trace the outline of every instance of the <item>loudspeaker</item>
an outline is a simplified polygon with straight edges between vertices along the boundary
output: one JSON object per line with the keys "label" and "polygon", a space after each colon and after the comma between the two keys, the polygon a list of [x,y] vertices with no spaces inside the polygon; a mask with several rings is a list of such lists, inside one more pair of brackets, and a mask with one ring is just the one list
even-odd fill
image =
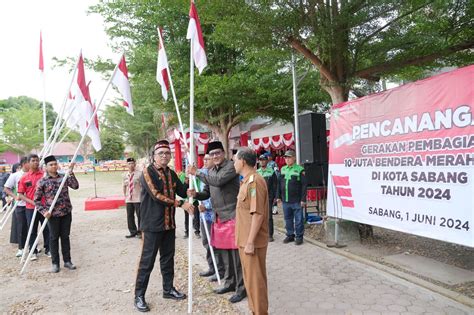
{"label": "loudspeaker", "polygon": [[305,174],[308,186],[309,187],[327,187],[328,173],[328,163],[322,163],[320,164],[313,163],[309,164],[304,164]]}
{"label": "loudspeaker", "polygon": [[326,130],[326,119],[324,114],[308,113],[306,114],[299,115],[299,131],[300,153],[300,161],[302,164],[313,163],[319,164],[328,162],[328,154]]}

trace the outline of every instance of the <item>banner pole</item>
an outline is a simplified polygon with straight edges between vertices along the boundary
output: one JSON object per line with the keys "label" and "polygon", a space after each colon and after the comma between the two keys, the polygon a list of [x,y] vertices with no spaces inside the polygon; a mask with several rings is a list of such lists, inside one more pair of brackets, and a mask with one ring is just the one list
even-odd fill
{"label": "banner pole", "polygon": [[299,165],[301,162],[300,144],[299,139],[299,134],[298,105],[297,90],[296,75],[295,64],[296,62],[293,50],[292,53],[292,71],[293,91],[294,113],[295,142],[296,156],[296,163]]}

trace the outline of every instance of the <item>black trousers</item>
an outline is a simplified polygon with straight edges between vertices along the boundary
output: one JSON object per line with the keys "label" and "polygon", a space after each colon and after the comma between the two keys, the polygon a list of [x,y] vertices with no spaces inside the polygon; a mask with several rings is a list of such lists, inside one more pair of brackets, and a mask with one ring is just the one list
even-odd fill
{"label": "black trousers", "polygon": [[[196,205],[195,208],[193,218],[193,227],[194,231],[198,234],[200,233],[200,213]],[[185,215],[185,231],[188,232],[189,232],[189,214],[187,211],[183,210]]]}
{"label": "black trousers", "polygon": [[17,206],[14,213],[17,227],[17,231],[18,247],[20,249],[24,249],[24,248],[26,241],[28,230],[28,225],[25,212],[25,206]]}
{"label": "black trousers", "polygon": [[[127,222],[129,231],[132,235],[136,234],[141,230],[139,229],[140,223],[140,203],[126,203],[127,218]],[[135,224],[135,214],[137,217],[137,224]]]}
{"label": "black trousers", "polygon": [[160,251],[160,266],[163,282],[163,290],[168,291],[173,288],[174,272],[175,239],[175,229],[159,232],[153,232],[143,231],[142,234],[143,235],[142,239],[143,245],[136,279],[135,290],[135,296],[144,296],[147,289],[151,273],[153,269],[158,251]]}
{"label": "black trousers", "polygon": [[50,230],[50,250],[53,264],[60,264],[59,249],[59,237],[61,240],[61,250],[64,262],[71,262],[70,247],[70,232],[72,219],[72,215],[70,212],[68,215],[60,217],[51,217],[48,222]]}
{"label": "black trousers", "polygon": [[245,289],[241,264],[239,253],[237,249],[219,249],[220,256],[225,267],[224,282],[224,287],[236,288],[235,289],[236,294],[241,295],[245,292]]}
{"label": "black trousers", "polygon": [[[38,213],[37,213],[35,218],[35,222],[33,222],[33,228],[30,236],[29,245],[30,251],[36,239],[39,223],[43,223],[45,218],[42,214]],[[49,250],[49,241],[50,235],[48,226],[47,225],[43,231],[43,237],[44,247],[48,252]],[[26,210],[25,212],[27,220],[28,228],[28,230],[31,224],[32,224],[33,210]],[[36,255],[37,251],[35,247],[34,252]]]}
{"label": "black trousers", "polygon": [[[209,270],[215,272],[215,269],[213,264],[212,259],[210,248],[210,242],[207,238],[207,236],[204,229],[204,224],[208,225],[206,226],[210,236],[211,230],[212,222],[208,222],[203,219],[201,219],[202,242],[203,245],[206,250],[206,259],[208,264]],[[217,266],[219,273],[221,280],[224,276],[225,272],[225,267],[222,260],[219,250],[215,248],[213,248]]]}
{"label": "black trousers", "polygon": [[273,214],[273,201],[271,204],[269,201],[269,237],[273,237],[274,233],[274,229]]}

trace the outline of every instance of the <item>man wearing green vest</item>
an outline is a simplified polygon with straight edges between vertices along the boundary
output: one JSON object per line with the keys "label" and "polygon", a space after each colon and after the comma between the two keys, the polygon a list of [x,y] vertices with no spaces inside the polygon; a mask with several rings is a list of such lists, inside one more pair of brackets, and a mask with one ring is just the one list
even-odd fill
{"label": "man wearing green vest", "polygon": [[273,168],[268,167],[268,156],[263,154],[259,156],[260,168],[256,171],[265,179],[267,186],[269,203],[269,241],[272,242],[274,241],[273,234],[274,234],[274,230],[273,217],[272,210],[276,195],[278,180],[275,172]]}
{"label": "man wearing green vest", "polygon": [[304,168],[296,163],[296,155],[294,150],[287,150],[284,156],[286,164],[281,170],[277,194],[278,201],[282,201],[285,221],[286,237],[283,242],[287,243],[295,241],[295,245],[301,245],[303,242],[304,228],[304,219],[303,209],[306,205],[307,185],[305,175]]}

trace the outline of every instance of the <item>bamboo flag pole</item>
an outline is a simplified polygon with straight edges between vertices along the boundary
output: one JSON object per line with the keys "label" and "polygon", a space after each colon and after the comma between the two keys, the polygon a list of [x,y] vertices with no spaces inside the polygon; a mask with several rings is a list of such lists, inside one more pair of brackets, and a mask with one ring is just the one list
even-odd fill
{"label": "bamboo flag pole", "polygon": [[[194,155],[195,151],[194,146],[194,63],[193,52],[194,42],[191,38],[190,45],[190,109],[190,151],[189,149],[190,157],[190,164],[194,166]],[[190,236],[188,239],[188,314],[192,313],[193,298],[192,294],[193,294],[192,264],[192,239]],[[191,180],[188,187],[192,190],[194,187],[194,181]],[[189,220],[189,225],[188,230],[192,232],[192,220]],[[191,196],[189,199],[190,204],[193,204],[193,199]]]}
{"label": "bamboo flag pole", "polygon": [[46,146],[47,142],[47,133],[46,112],[46,94],[45,83],[44,62],[43,56],[42,41],[42,31],[40,31],[40,46],[39,65],[39,69],[41,72],[42,78],[43,98],[42,104],[43,106],[43,133],[44,139],[43,146]]}
{"label": "bamboo flag pole", "polygon": [[[94,123],[95,117],[105,97],[107,91],[118,68],[118,62],[109,80],[100,100],[93,113],[89,119],[87,123],[87,127],[77,147],[73,157],[70,163],[74,163],[76,159],[80,149],[88,132],[90,128]],[[56,203],[60,193],[66,181],[69,176],[71,169],[68,169],[65,174],[62,180],[54,199],[48,211],[49,213],[53,213],[52,212]],[[36,248],[40,236],[45,228],[49,219],[45,218],[37,237],[32,248]],[[28,262],[30,259],[33,252],[34,251],[30,251],[28,258],[25,262],[22,269],[21,268],[20,274],[22,274],[26,269]]]}
{"label": "bamboo flag pole", "polygon": [[52,140],[54,136],[58,131],[59,125],[61,122],[69,96],[72,85],[77,71],[77,67],[79,62],[79,58],[82,52],[82,49],[81,51],[77,57],[73,73],[72,74],[71,79],[69,83],[68,88],[55,121],[53,128],[46,145],[43,148],[42,152],[39,156],[44,156],[43,152],[44,153],[50,151],[50,148]]}
{"label": "bamboo flag pole", "polygon": [[[180,128],[181,134],[185,137],[184,128],[175,92],[170,69],[168,63],[168,76],[173,99],[174,103]],[[219,273],[217,271],[217,264],[213,248],[209,245],[214,268],[217,276],[218,284],[221,285],[221,281]],[[159,28],[158,29],[158,34],[160,42],[162,43],[161,48],[166,55],[165,45]],[[190,151],[186,140],[185,138],[184,143],[187,151],[187,158],[190,162]],[[208,239],[210,243],[210,235],[206,224],[203,222],[204,227],[207,239]],[[198,188],[195,176],[190,176],[190,178],[194,184],[197,192]],[[200,219],[204,220],[201,215]]]}
{"label": "bamboo flag pole", "polygon": [[18,203],[19,202],[15,202],[14,206],[9,209],[6,214],[4,218],[1,219],[4,219],[0,227],[0,231],[3,230],[4,227],[8,221],[10,217],[14,212],[17,207]]}
{"label": "bamboo flag pole", "polygon": [[[72,85],[77,71],[77,67],[79,62],[79,58],[82,52],[82,49],[77,57],[75,65],[66,93],[66,94],[57,116],[51,133],[50,134],[46,144],[43,147],[40,153],[40,159],[41,157],[40,165],[42,165],[47,152],[49,152],[53,137],[54,137],[58,130],[59,124],[66,106],[67,101],[70,91]],[[25,243],[26,245],[23,251],[22,256],[20,260],[20,264],[24,263],[26,254],[29,253],[29,248],[28,246],[34,224],[31,224],[28,230],[27,238]],[[37,211],[35,207],[33,214],[31,222],[34,223],[37,213]]]}

